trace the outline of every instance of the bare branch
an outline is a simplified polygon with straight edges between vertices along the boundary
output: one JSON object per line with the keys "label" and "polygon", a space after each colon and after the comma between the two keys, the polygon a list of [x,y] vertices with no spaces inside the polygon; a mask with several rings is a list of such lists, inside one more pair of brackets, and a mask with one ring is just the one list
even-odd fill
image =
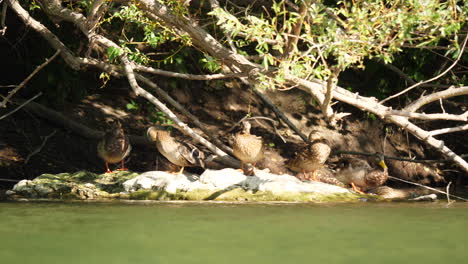
{"label": "bare branch", "polygon": [[33,97],[29,99],[20,105],[12,111],[0,117],[0,121],[1,120],[9,116],[19,110],[27,104],[34,100],[38,97],[42,95],[42,92],[40,92]]}
{"label": "bare branch", "polygon": [[151,94],[139,86],[135,78],[131,64],[122,56],[121,58],[125,66],[125,71],[133,89],[136,94],[145,98],[157,107],[169,117],[175,124],[180,130],[191,137],[196,141],[201,143],[210,149],[213,153],[217,155],[224,160],[225,163],[229,163],[233,166],[238,167],[239,163],[227,154],[205,139],[199,135],[177,117],[171,110],[155,97]]}
{"label": "bare branch", "polygon": [[[201,123],[198,118],[193,115],[171,97],[163,90],[159,87],[153,82],[146,78],[138,74],[135,74],[136,79],[144,83],[153,90],[160,96],[166,100],[170,104],[187,117],[209,137],[213,141],[216,146],[230,155],[232,154],[232,149],[225,145],[206,128],[206,126]],[[99,68],[104,71],[114,76],[119,78],[124,75],[124,70],[120,67],[113,65],[100,61],[94,59],[86,58],[80,58],[80,61],[84,64],[93,66]]]}
{"label": "bare branch", "polygon": [[286,38],[286,43],[284,49],[284,56],[285,58],[289,56],[293,49],[297,44],[298,40],[298,36],[300,35],[305,17],[307,16],[307,11],[310,5],[310,0],[304,0],[301,5],[299,11],[299,17],[292,27],[292,32],[289,33],[292,35]]}
{"label": "bare branch", "polygon": [[468,121],[468,112],[464,112],[466,113],[460,115],[446,114],[431,114],[417,113],[404,111],[396,110],[390,110],[385,113],[385,116],[395,115],[399,116],[403,116],[407,117],[411,119],[432,120],[445,120],[464,121]]}
{"label": "bare branch", "polygon": [[269,107],[273,110],[278,117],[286,123],[288,127],[289,127],[295,132],[299,135],[304,142],[307,142],[307,136],[302,133],[277,107],[273,104],[265,94],[261,93],[258,89],[254,88],[253,89],[254,93]]}
{"label": "bare branch", "polygon": [[8,93],[8,94],[0,104],[0,107],[6,107],[7,102],[11,99],[11,97],[15,94],[28,83],[30,79],[34,76],[43,68],[59,55],[60,51],[61,50],[57,50],[53,56],[52,56],[43,63],[40,65],[28,76],[15,88]]}
{"label": "bare branch", "polygon": [[435,130],[429,131],[429,134],[432,136],[444,134],[448,133],[452,133],[461,131],[468,130],[468,124],[460,126],[457,127],[447,128]]}
{"label": "bare branch", "polygon": [[[6,15],[7,7],[8,7],[6,2],[3,2],[2,9],[1,8],[0,23],[0,35],[5,35],[7,28],[6,23],[5,25]],[[0,2],[1,4],[1,0]]]}
{"label": "bare branch", "polygon": [[27,156],[24,162],[24,164],[27,164],[29,161],[31,157],[32,157],[41,151],[50,137],[52,137],[57,131],[58,130],[54,130],[52,133],[45,137],[40,146],[37,148]]}
{"label": "bare branch", "polygon": [[467,201],[468,201],[468,199],[467,199],[457,196],[450,194],[447,193],[434,188],[430,187],[417,183],[401,179],[396,177],[391,176],[387,176],[391,179],[403,182],[414,185],[422,187],[435,192],[443,194],[449,195],[460,200]]}
{"label": "bare branch", "polygon": [[79,65],[76,60],[72,53],[53,33],[47,28],[32,17],[29,14],[18,2],[17,0],[7,0],[10,6],[18,15],[25,24],[41,34],[46,40],[48,40],[52,47],[57,50],[61,51],[60,55],[67,63],[72,69],[77,70],[79,69]]}
{"label": "bare branch", "polygon": [[[381,60],[374,60],[377,62],[390,70],[394,72],[403,79],[411,85],[415,84],[416,82],[401,70],[395,66],[391,64],[385,63]],[[442,88],[446,88],[450,87],[450,85],[438,84],[421,84],[420,87],[429,87]]]}
{"label": "bare branch", "polygon": [[94,0],[92,5],[89,11],[88,17],[88,21],[87,26],[90,31],[94,31],[100,19],[103,15],[105,11],[107,8],[107,4],[105,0]]}
{"label": "bare branch", "polygon": [[404,111],[413,112],[425,105],[438,100],[441,99],[447,99],[447,98],[459,96],[464,95],[468,95],[468,86],[465,86],[456,88],[452,87],[449,87],[448,89],[425,96],[421,97],[404,108],[403,109]]}
{"label": "bare branch", "polygon": [[327,110],[329,107],[331,108],[330,104],[332,99],[332,93],[335,86],[338,80],[338,77],[340,70],[338,67],[331,69],[331,74],[328,79],[327,81],[326,90],[324,101],[321,106],[322,111],[326,118],[330,120],[334,115],[330,116],[327,115]]}
{"label": "bare branch", "polygon": [[419,82],[409,87],[398,93],[388,97],[380,102],[382,104],[387,101],[397,97],[408,92],[409,91],[423,84],[425,84],[433,81],[438,79],[447,73],[454,67],[455,67],[458,62],[461,58],[464,52],[468,39],[468,34],[467,34],[460,49],[460,52],[457,58],[452,64],[452,65],[448,67],[445,71],[436,76],[425,81]]}
{"label": "bare branch", "polygon": [[146,72],[149,73],[156,74],[169,77],[179,78],[191,80],[213,80],[220,79],[235,78],[246,77],[247,75],[248,74],[238,73],[231,73],[221,74],[223,73],[215,74],[204,75],[186,74],[180,73],[167,71],[144,66],[140,65],[135,65],[134,67],[136,71]]}

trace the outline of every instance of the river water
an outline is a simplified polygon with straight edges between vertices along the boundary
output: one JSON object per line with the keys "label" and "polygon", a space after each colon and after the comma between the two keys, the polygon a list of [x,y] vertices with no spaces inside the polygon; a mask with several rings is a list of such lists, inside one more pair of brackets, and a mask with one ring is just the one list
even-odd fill
{"label": "river water", "polygon": [[12,203],[0,203],[0,263],[10,264],[43,263],[136,263],[344,263],[468,263],[468,203],[456,203],[448,207],[442,203],[365,203],[343,204],[251,204],[187,203],[131,203],[39,202],[31,203],[16,202]]}

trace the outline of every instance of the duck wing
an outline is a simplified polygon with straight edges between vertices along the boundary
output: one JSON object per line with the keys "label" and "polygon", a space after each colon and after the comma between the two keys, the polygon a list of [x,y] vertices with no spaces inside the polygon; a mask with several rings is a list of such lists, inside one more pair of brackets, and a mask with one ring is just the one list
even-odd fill
{"label": "duck wing", "polygon": [[185,160],[186,166],[197,166],[204,167],[204,153],[201,151],[195,146],[185,141],[181,141],[180,143],[179,141],[179,146],[177,147],[177,151],[181,157]]}

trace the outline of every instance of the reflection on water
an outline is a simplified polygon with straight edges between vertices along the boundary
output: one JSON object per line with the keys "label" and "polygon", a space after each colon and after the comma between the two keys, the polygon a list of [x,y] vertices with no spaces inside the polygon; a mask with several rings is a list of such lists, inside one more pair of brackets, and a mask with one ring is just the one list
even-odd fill
{"label": "reflection on water", "polygon": [[2,263],[149,263],[295,263],[303,262],[316,263],[466,263],[468,239],[468,203],[457,203],[448,208],[441,204],[409,204],[399,203],[371,204],[367,203],[353,204],[256,204],[136,203],[132,204],[112,203],[0,203],[0,258]]}

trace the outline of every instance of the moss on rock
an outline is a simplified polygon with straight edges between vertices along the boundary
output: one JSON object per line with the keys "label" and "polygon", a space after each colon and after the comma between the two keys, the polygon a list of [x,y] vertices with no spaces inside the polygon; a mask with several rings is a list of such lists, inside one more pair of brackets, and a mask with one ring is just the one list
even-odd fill
{"label": "moss on rock", "polygon": [[[357,195],[346,190],[329,194],[325,194],[318,192],[304,192],[282,191],[278,192],[253,190],[248,188],[248,186],[236,186],[231,188],[221,189],[200,188],[174,189],[175,191],[168,191],[173,189],[168,187],[168,181],[164,182],[163,187],[153,186],[144,188],[137,183],[130,186],[135,187],[140,186],[139,189],[125,191],[124,187],[124,183],[140,175],[138,173],[125,171],[106,174],[97,174],[85,171],[81,171],[74,173],[48,174],[43,174],[33,180],[23,180],[16,185],[10,193],[10,198],[37,198],[60,199],[121,199],[144,200],[182,200],[205,201],[231,201],[235,202],[254,201],[320,202],[332,202],[357,201],[363,197],[369,198],[370,196]],[[160,178],[156,178],[156,183],[160,183]],[[201,187],[200,182],[192,181],[192,183],[197,182]]]}

